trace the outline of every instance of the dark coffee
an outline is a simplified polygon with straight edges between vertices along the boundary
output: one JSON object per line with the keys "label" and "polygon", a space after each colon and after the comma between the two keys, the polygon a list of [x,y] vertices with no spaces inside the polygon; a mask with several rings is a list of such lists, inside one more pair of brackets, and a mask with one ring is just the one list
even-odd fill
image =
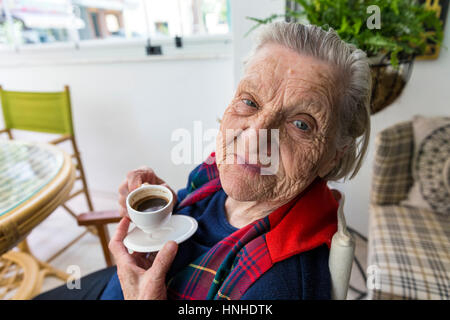
{"label": "dark coffee", "polygon": [[154,197],[147,197],[139,200],[133,205],[133,209],[137,211],[144,212],[151,212],[159,210],[165,207],[168,203],[167,199],[153,196]]}

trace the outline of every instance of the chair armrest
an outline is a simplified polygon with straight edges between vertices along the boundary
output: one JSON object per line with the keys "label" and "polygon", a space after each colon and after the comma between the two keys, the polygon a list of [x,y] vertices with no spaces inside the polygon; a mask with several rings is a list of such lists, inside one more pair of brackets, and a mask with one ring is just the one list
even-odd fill
{"label": "chair armrest", "polygon": [[337,230],[332,239],[329,257],[329,267],[331,279],[332,292],[331,295],[333,300],[346,300],[349,285],[352,266],[354,257],[355,245],[355,241],[347,229],[345,218],[343,210],[345,199],[345,195],[338,190],[332,188],[333,195],[339,204],[337,216],[338,220]]}
{"label": "chair armrest", "polygon": [[110,210],[112,211],[107,211],[89,212],[78,215],[77,218],[78,225],[82,226],[83,225],[102,225],[112,223],[116,223],[120,221],[121,220],[121,216],[120,216],[118,211],[116,210]]}

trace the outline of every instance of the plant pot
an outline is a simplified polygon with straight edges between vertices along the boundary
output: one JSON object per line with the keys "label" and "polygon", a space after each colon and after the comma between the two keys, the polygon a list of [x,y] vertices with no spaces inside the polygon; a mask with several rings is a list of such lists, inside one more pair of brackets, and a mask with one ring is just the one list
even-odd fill
{"label": "plant pot", "polygon": [[386,54],[382,56],[370,57],[369,62],[371,70],[372,80],[371,111],[372,115],[384,109],[391,104],[400,96],[410,77],[412,70],[414,60],[414,56],[404,57],[403,59],[399,59],[399,64],[397,68],[394,68],[389,61]]}

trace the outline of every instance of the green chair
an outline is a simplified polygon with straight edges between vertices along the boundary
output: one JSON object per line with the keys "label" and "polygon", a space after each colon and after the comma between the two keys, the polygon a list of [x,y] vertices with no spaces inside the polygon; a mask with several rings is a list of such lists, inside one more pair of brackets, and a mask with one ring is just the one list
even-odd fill
{"label": "green chair", "polygon": [[[91,199],[74,133],[71,108],[70,94],[69,87],[65,85],[65,90],[61,92],[29,92],[7,91],[0,86],[0,95],[5,127],[0,133],[6,133],[10,139],[13,139],[13,130],[21,130],[57,134],[62,135],[49,143],[58,144],[70,140],[73,151],[72,158],[76,160],[77,180],[81,180],[82,186],[81,190],[73,191],[66,201],[84,193],[90,211],[94,211]],[[53,259],[83,236],[89,230],[99,236],[107,265],[112,265],[112,260],[107,245],[109,241],[109,236],[106,228],[96,228],[89,226],[85,232],[52,256],[49,261]],[[66,203],[61,206],[77,220],[78,216]],[[26,241],[23,249],[29,251]]]}

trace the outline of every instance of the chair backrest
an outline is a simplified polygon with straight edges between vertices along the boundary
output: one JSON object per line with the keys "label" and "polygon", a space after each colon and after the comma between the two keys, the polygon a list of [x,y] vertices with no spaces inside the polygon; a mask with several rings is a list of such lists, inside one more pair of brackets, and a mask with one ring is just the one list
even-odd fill
{"label": "chair backrest", "polygon": [[73,137],[73,129],[69,88],[66,86],[64,91],[60,92],[29,92],[9,91],[3,90],[0,86],[0,95],[5,125],[5,129],[16,129],[30,131],[69,135]]}
{"label": "chair backrest", "polygon": [[329,266],[331,278],[332,292],[331,296],[333,300],[345,300],[347,296],[354,256],[355,246],[355,241],[347,229],[343,209],[345,198],[344,194],[336,190],[331,190],[339,203],[338,214],[338,229],[332,239],[329,257]]}
{"label": "chair backrest", "polygon": [[409,120],[395,125],[385,129],[376,136],[375,143],[375,155],[371,191],[371,203],[377,205],[383,205],[396,204],[408,197],[408,192],[413,183],[413,179],[411,170],[414,147],[414,140],[412,124]]}

